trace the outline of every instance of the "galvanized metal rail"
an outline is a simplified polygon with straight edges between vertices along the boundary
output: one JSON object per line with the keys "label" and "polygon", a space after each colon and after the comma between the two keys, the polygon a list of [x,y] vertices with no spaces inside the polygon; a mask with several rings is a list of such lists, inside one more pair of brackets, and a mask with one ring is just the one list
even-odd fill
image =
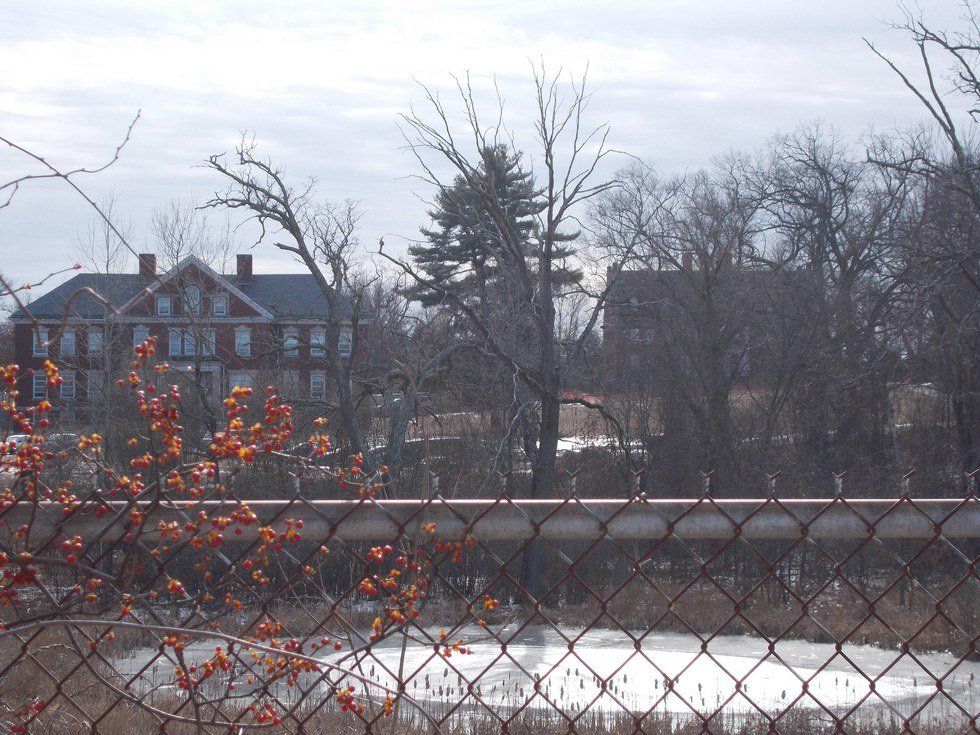
{"label": "galvanized metal rail", "polygon": [[[536,537],[554,540],[637,539],[730,539],[739,536],[750,539],[794,539],[806,536],[817,539],[882,539],[980,538],[980,500],[972,496],[966,499],[786,499],[646,499],[594,499],[514,500],[509,498],[454,500],[436,498],[427,500],[253,500],[247,502],[261,522],[244,527],[236,538],[245,541],[256,539],[259,527],[289,520],[303,520],[303,537],[309,540],[377,541],[420,535],[427,524],[435,524],[439,538],[454,539],[469,533],[482,541],[525,541]],[[120,520],[134,507],[145,511],[143,538],[152,538],[159,523],[186,522],[192,513],[206,512],[210,519],[238,508],[237,502],[210,501],[202,503],[150,505],[115,501],[107,503],[101,518],[93,504],[65,515],[61,505],[22,503],[0,515],[0,523],[13,528],[30,522],[33,533],[57,533],[112,540],[122,538],[128,530]]]}

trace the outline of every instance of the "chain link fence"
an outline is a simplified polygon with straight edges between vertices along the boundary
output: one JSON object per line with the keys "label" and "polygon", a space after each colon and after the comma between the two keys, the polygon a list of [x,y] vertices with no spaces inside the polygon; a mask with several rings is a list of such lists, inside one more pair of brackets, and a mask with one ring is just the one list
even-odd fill
{"label": "chain link fence", "polygon": [[570,493],[564,499],[380,500],[365,494],[354,500],[93,501],[67,508],[63,503],[21,502],[3,509],[5,542],[0,674],[1,727],[8,732],[64,733],[193,732],[568,732],[977,732],[977,569],[980,504],[972,493],[964,499],[811,500],[761,499],[580,499]]}

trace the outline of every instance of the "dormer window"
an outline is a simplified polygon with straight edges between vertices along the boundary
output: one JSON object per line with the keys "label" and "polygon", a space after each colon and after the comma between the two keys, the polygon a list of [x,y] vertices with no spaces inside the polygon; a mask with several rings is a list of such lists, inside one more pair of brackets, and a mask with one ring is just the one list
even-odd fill
{"label": "dormer window", "polygon": [[186,313],[194,315],[200,315],[201,307],[201,290],[197,285],[191,284],[184,289]]}
{"label": "dormer window", "polygon": [[158,295],[156,298],[156,314],[159,316],[172,316],[172,298],[168,295]]}
{"label": "dormer window", "polygon": [[224,294],[214,294],[211,299],[212,309],[212,316],[227,316],[228,312],[228,296]]}

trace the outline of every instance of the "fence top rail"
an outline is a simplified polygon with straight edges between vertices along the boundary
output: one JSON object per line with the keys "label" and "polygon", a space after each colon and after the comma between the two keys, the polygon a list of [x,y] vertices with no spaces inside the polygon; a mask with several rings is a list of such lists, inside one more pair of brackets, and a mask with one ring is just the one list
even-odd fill
{"label": "fence top rail", "polygon": [[[859,539],[871,537],[896,539],[957,538],[980,538],[980,500],[972,495],[964,499],[847,499],[842,497],[805,499],[749,498],[729,499],[700,498],[649,499],[642,496],[626,499],[447,499],[439,497],[423,500],[312,500],[301,498],[245,501],[260,521],[241,528],[240,540],[255,540],[260,526],[281,524],[287,519],[303,521],[303,537],[311,541],[378,541],[419,535],[432,523],[439,538],[454,539],[470,534],[481,541],[524,541],[537,537],[555,540],[592,540],[606,536],[620,540],[663,539],[728,539],[738,536],[754,539],[795,539],[805,536],[818,539]],[[48,532],[57,535],[115,540],[126,536],[132,508],[143,510],[143,538],[154,538],[161,523],[186,523],[203,510],[210,517],[239,508],[239,500],[176,503],[110,502],[83,506],[66,515],[60,503],[19,503],[0,514],[0,526],[12,529],[31,522],[33,534]]]}

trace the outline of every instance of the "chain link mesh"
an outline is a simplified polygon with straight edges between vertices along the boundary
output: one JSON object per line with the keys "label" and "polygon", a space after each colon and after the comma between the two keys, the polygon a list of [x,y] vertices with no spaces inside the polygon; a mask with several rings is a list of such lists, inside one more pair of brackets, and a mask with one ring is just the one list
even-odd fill
{"label": "chain link mesh", "polygon": [[819,500],[719,499],[579,499],[570,491],[562,500],[395,500],[311,501],[221,501],[159,505],[119,501],[84,504],[66,514],[61,505],[23,502],[4,511],[5,532],[14,537],[29,526],[33,559],[8,559],[6,574],[27,574],[45,559],[56,564],[5,599],[0,688],[3,727],[9,732],[277,732],[390,731],[394,725],[426,731],[689,732],[976,732],[978,499],[972,494],[961,500],[850,500],[843,495]]}

